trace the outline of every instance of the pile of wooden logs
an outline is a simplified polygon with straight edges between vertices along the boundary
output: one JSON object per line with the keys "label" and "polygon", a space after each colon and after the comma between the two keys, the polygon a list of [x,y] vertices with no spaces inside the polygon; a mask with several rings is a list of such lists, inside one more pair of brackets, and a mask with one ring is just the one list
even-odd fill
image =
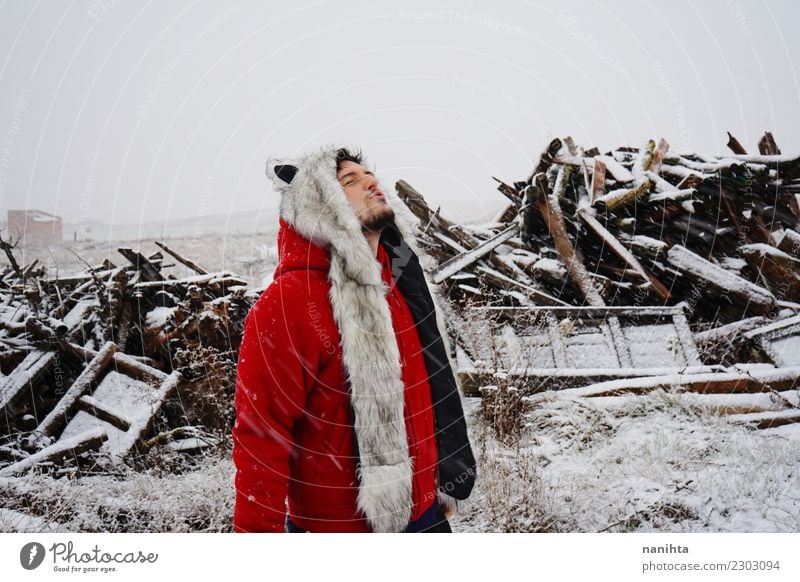
{"label": "pile of wooden logs", "polygon": [[782,309],[800,309],[800,156],[782,155],[768,132],[759,144],[759,155],[751,155],[731,136],[732,155],[674,154],[663,139],[640,148],[623,147],[601,154],[595,147],[584,151],[569,138],[552,140],[527,179],[510,183],[499,181],[498,189],[510,202],[493,223],[478,226],[454,224],[428,206],[423,197],[403,180],[396,185],[401,198],[420,221],[421,243],[439,262],[433,277],[456,303],[501,306],[647,306],[687,304],[689,322],[719,325],[754,316],[774,316]]}
{"label": "pile of wooden logs", "polygon": [[[84,451],[103,452],[112,461],[122,461],[139,450],[153,431],[156,417],[170,416],[164,410],[173,400],[180,403],[180,389],[191,390],[196,384],[197,358],[213,352],[215,358],[235,364],[245,317],[256,297],[247,293],[246,282],[228,272],[210,273],[162,243],[155,243],[162,249],[148,256],[129,248],[117,249],[126,262],[118,266],[108,259],[76,276],[46,278],[36,263],[20,268],[7,241],[1,242],[10,264],[0,275],[0,475],[17,474],[35,464],[54,463],[66,457],[75,460]],[[182,278],[165,274],[168,256],[197,274]],[[161,425],[161,429],[185,429],[186,415],[177,414],[173,419],[178,426]],[[233,381],[227,386],[232,409]]]}
{"label": "pile of wooden logs", "polygon": [[[431,275],[461,312],[451,322],[456,339],[459,378],[464,393],[484,397],[484,412],[523,402],[533,404],[557,391],[560,396],[585,396],[613,407],[635,395],[661,389],[689,396],[690,404],[761,429],[780,430],[782,425],[800,422],[797,389],[800,376],[800,156],[783,156],[768,132],[759,142],[759,155],[751,155],[730,135],[731,155],[674,154],[663,139],[640,148],[622,147],[606,153],[578,147],[570,138],[552,140],[527,179],[509,183],[496,179],[508,204],[490,224],[456,225],[426,203],[422,195],[404,181],[397,182],[398,194],[419,221],[419,243],[435,260]],[[521,414],[514,406],[509,419]]]}

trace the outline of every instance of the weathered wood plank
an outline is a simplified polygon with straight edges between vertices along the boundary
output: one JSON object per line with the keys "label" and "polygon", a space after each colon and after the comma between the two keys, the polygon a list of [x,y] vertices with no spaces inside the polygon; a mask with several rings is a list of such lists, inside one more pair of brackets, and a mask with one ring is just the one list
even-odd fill
{"label": "weathered wood plank", "polygon": [[113,342],[107,342],[97,354],[87,365],[56,406],[37,427],[36,431],[48,436],[56,436],[62,430],[77,407],[79,398],[91,390],[112,359],[118,348]]}
{"label": "weathered wood plank", "polygon": [[109,437],[103,428],[95,428],[69,439],[57,442],[27,457],[23,460],[8,466],[0,470],[0,477],[8,477],[26,472],[37,464],[48,462],[59,462],[68,457],[74,457],[86,451],[99,448]]}

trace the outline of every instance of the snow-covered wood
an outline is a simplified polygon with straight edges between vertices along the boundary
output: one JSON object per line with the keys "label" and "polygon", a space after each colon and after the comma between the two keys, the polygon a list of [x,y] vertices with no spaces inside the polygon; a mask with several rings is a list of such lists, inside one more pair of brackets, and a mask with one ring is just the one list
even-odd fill
{"label": "snow-covered wood", "polygon": [[84,395],[79,398],[78,403],[79,408],[108,423],[122,431],[127,431],[130,427],[130,421],[123,414],[95,398],[87,395]]}
{"label": "snow-covered wood", "polygon": [[130,428],[126,433],[128,438],[125,440],[125,444],[116,451],[119,459],[131,453],[139,442],[143,439],[153,422],[155,416],[163,405],[165,401],[174,395],[182,379],[182,375],[178,372],[172,372],[155,392],[146,414],[136,416],[131,419]]}
{"label": "snow-covered wood", "polygon": [[618,257],[624,261],[644,278],[649,281],[660,298],[664,301],[668,301],[671,297],[669,290],[655,277],[641,265],[637,258],[616,239],[591,213],[586,210],[582,210],[577,213],[581,220],[589,226],[612,250]]}
{"label": "snow-covered wood", "polygon": [[101,376],[105,371],[118,348],[113,342],[106,342],[96,356],[89,362],[58,403],[39,424],[36,431],[44,435],[53,437],[58,435],[78,406],[78,400],[95,386]]}
{"label": "snow-covered wood", "polygon": [[680,245],[675,245],[667,252],[667,260],[674,267],[694,280],[701,281],[704,285],[721,293],[732,295],[731,299],[744,302],[757,313],[762,314],[771,311],[775,306],[775,296],[767,290],[712,263]]}
{"label": "snow-covered wood", "polygon": [[36,350],[29,353],[25,358],[12,372],[8,377],[1,379],[0,388],[0,417],[5,417],[19,400],[24,397],[26,390],[30,390],[55,361],[55,354],[51,352],[44,352]]}
{"label": "snow-covered wood", "polygon": [[433,274],[433,279],[434,283],[438,284],[475,262],[498,247],[500,245],[518,234],[518,226],[512,225],[474,248],[443,263]]}
{"label": "snow-covered wood", "polygon": [[68,457],[74,457],[86,451],[98,448],[109,437],[102,428],[96,428],[67,439],[59,441],[18,462],[8,466],[0,470],[0,477],[7,477],[27,471],[38,464],[48,462],[56,462]]}
{"label": "snow-covered wood", "polygon": [[[685,372],[639,378],[632,378],[608,381],[578,388],[561,390],[560,394],[564,396],[579,396],[584,397],[611,396],[623,393],[641,393],[659,389],[668,391],[678,389],[704,393],[764,392],[768,386],[776,391],[794,387],[800,382],[800,366],[790,367],[766,370],[751,370],[746,373],[738,372],[691,373]],[[531,396],[532,401],[537,400],[537,396]]]}

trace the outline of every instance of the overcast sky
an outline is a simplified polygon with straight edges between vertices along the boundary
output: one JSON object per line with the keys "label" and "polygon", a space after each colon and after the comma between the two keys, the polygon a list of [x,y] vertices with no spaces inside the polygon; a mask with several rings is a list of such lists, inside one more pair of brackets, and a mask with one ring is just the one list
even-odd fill
{"label": "overcast sky", "polygon": [[267,156],[288,156],[328,142],[361,144],[385,187],[399,178],[407,180],[449,216],[466,221],[482,211],[490,216],[504,203],[490,176],[512,181],[525,178],[550,137],[570,135],[584,147],[640,146],[652,137],[665,137],[675,150],[723,153],[728,129],[752,152],[764,130],[771,130],[784,153],[800,152],[800,81],[795,61],[800,57],[799,1],[628,1],[364,2],[319,0],[312,2],[131,1],[8,0],[0,2],[0,210],[33,208],[60,215],[69,222],[97,219],[112,224],[277,208],[263,169]]}

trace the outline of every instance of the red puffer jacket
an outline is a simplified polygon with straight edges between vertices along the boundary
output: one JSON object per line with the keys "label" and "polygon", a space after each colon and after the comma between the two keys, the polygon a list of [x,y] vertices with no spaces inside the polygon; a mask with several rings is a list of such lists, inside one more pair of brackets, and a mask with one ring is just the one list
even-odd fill
{"label": "red puffer jacket", "polygon": [[[284,532],[286,494],[292,521],[305,530],[327,532],[364,532],[371,531],[356,504],[358,489],[352,422],[339,337],[328,295],[331,286],[327,278],[330,261],[328,252],[300,235],[281,219],[279,235],[279,264],[272,282],[247,316],[238,362],[233,457],[237,469],[234,529],[240,532]],[[387,296],[401,359],[409,453],[413,460],[412,519],[419,517],[436,498],[437,450],[430,388],[422,348],[412,315],[398,288],[393,285]],[[392,283],[388,257],[381,245],[378,258],[383,266],[383,280]]]}

